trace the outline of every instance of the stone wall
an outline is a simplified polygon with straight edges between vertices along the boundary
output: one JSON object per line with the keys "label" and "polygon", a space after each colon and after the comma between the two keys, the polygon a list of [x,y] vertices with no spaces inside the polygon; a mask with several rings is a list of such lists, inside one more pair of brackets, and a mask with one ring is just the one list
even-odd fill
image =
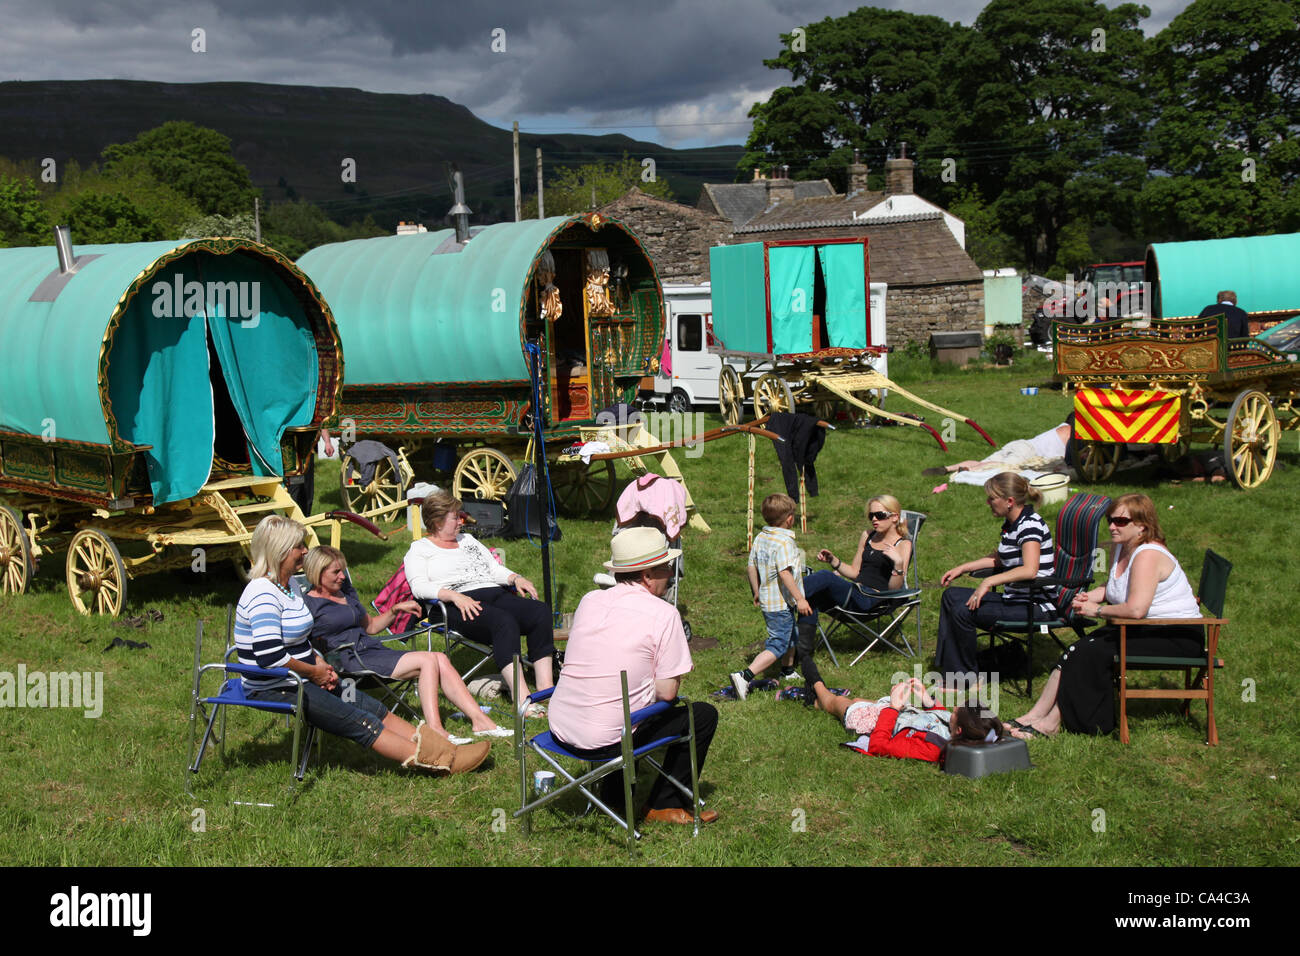
{"label": "stone wall", "polygon": [[983,281],[972,282],[917,286],[889,286],[887,294],[887,340],[890,345],[900,346],[909,341],[927,342],[932,331],[983,331],[984,317]]}
{"label": "stone wall", "polygon": [[655,264],[661,282],[698,284],[709,280],[709,247],[731,238],[731,226],[728,220],[706,213],[696,208],[652,197],[634,189],[627,194],[601,208],[600,212],[623,222],[639,237]]}

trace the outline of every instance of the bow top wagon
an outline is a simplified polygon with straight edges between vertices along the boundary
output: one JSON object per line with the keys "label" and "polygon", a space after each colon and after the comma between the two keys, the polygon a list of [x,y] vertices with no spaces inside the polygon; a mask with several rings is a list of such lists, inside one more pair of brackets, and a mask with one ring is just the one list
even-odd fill
{"label": "bow top wagon", "polygon": [[[641,377],[654,369],[662,337],[663,294],[654,266],[637,237],[618,221],[593,213],[476,227],[463,242],[453,229],[359,240],[321,246],[303,255],[299,264],[321,289],[336,316],[349,364],[339,414],[345,434],[386,445],[364,464],[353,451],[343,457],[345,506],[372,516],[397,515],[415,470],[454,471],[452,486],[460,499],[502,499],[516,477],[512,457],[527,457],[537,389],[545,438],[560,445],[578,437],[602,409],[634,398]],[[613,499],[614,477],[612,462],[563,461],[552,471],[558,507],[568,513],[602,509]],[[534,350],[541,370],[535,387],[531,375]]]}
{"label": "bow top wagon", "polygon": [[340,343],[330,312],[314,286],[290,260],[262,244],[229,238],[83,246],[74,254],[64,231],[55,247],[0,249],[0,508],[0,580],[6,593],[24,592],[40,558],[65,549],[68,592],[79,611],[118,614],[124,605],[128,577],[169,567],[205,568],[211,561],[241,557],[257,521],[271,511],[302,518],[280,479],[300,477],[311,464],[316,432],[334,410],[343,370]]}

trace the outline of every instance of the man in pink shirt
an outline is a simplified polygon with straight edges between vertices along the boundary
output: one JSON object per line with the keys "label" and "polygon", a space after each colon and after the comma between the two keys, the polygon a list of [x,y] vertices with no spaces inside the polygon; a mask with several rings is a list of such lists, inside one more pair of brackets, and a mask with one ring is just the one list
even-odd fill
{"label": "man in pink shirt", "polygon": [[[564,666],[549,706],[549,726],[558,741],[582,757],[601,759],[619,756],[622,719],[620,672],[626,670],[632,711],[662,700],[675,700],[682,679],[693,667],[681,619],[675,607],[661,599],[671,580],[671,564],[680,554],[656,528],[631,528],[620,533],[611,541],[612,559],[603,566],[615,575],[616,584],[611,589],[587,593],[578,606],[565,653]],[[689,824],[694,822],[686,797],[656,773],[647,804],[647,820]],[[687,732],[689,716],[683,705],[643,721],[633,731],[637,747],[658,738]],[[693,702],[697,764],[701,771],[717,724],[717,710],[705,702]],[[690,789],[690,754],[686,743],[666,749],[663,762],[666,772]],[[614,773],[603,781],[602,794],[612,797],[622,792],[622,778]],[[717,811],[701,810],[700,820],[712,823]]]}

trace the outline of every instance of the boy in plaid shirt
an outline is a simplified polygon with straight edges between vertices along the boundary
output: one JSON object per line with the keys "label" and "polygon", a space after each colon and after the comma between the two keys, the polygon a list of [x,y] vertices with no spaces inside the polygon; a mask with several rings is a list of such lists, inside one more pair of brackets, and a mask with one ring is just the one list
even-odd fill
{"label": "boy in plaid shirt", "polygon": [[793,529],[796,503],[786,494],[772,494],[764,500],[761,509],[766,525],[755,538],[748,560],[747,573],[755,605],[761,609],[766,623],[767,639],[765,647],[745,670],[731,673],[730,677],[738,699],[745,700],[750,682],[778,660],[782,661],[782,677],[789,678],[797,674],[793,666],[796,614],[808,615],[813,613],[804,596],[797,577],[803,568]]}

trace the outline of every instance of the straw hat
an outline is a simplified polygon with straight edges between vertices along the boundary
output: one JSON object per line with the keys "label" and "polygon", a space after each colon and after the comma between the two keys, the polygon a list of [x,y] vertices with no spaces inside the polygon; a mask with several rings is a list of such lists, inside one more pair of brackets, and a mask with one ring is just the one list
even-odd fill
{"label": "straw hat", "polygon": [[611,572],[639,571],[672,561],[681,555],[681,550],[668,547],[668,541],[662,532],[655,528],[637,527],[626,529],[614,537],[611,542],[611,560],[604,563],[604,567]]}

